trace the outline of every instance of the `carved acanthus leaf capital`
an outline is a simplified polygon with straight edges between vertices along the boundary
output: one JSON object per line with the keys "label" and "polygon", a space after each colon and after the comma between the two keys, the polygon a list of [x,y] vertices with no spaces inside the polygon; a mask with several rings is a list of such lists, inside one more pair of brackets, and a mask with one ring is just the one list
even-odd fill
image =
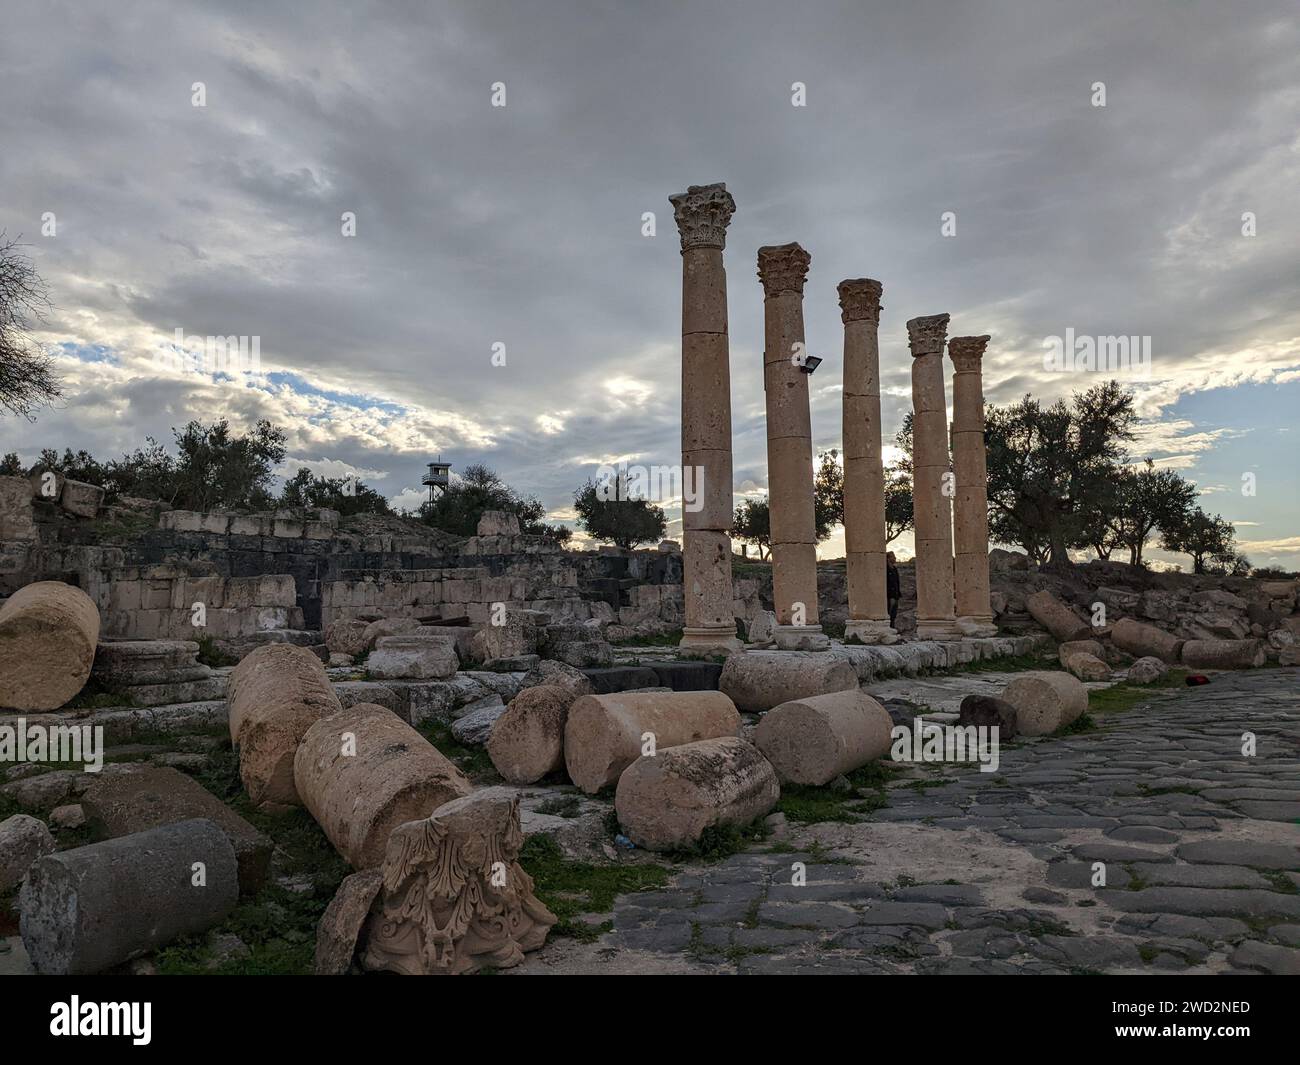
{"label": "carved acanthus leaf capital", "polygon": [[868,278],[843,280],[838,286],[839,300],[842,311],[842,323],[847,324],[854,321],[868,321],[878,324],[881,307],[881,297],[883,289],[881,282]]}
{"label": "carved acanthus leaf capital", "polygon": [[802,295],[812,256],[797,242],[778,246],[763,246],[758,251],[758,276],[764,289],[765,297],[770,298],[787,291]]}
{"label": "carved acanthus leaf capital", "polygon": [[907,328],[911,353],[915,357],[930,354],[942,354],[944,346],[950,315],[942,314],[915,318],[907,322]]}
{"label": "carved acanthus leaf capital", "polygon": [[989,335],[953,337],[948,340],[948,354],[958,372],[978,372],[981,367],[981,360],[990,339]]}
{"label": "carved acanthus leaf capital", "polygon": [[723,182],[708,185],[690,186],[686,192],[669,196],[679,231],[682,251],[699,247],[725,248],[726,230],[736,208],[735,202]]}

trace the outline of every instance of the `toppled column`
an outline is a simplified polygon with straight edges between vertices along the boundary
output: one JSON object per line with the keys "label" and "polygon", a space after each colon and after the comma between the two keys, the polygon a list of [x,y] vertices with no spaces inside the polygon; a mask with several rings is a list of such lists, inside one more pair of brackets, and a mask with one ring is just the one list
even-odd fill
{"label": "toppled column", "polygon": [[982,388],[982,358],[990,337],[983,335],[972,337],[952,337],[948,343],[948,354],[954,365],[953,389],[952,455],[955,478],[955,494],[953,498],[955,614],[958,627],[965,635],[976,637],[996,636],[997,630],[992,613],[988,554],[989,548],[984,403]]}
{"label": "toppled column", "polygon": [[701,505],[696,509],[683,508],[683,582],[685,622],[681,647],[695,654],[739,649],[732,604],[731,547],[729,532],[733,519],[731,415],[726,277],[723,258],[727,228],[736,206],[723,183],[689,187],[687,191],[670,197],[680,235],[683,272],[682,362],[682,476],[693,476]]}
{"label": "toppled column", "polygon": [[38,973],[61,975],[93,974],[164,946],[179,937],[201,933],[222,921],[236,905],[239,887],[235,852],[224,831],[208,819],[184,821],[46,856],[33,863],[19,896],[20,928],[25,948]]}
{"label": "toppled column", "polygon": [[886,584],[884,478],[882,455],[878,331],[882,285],[878,280],[864,279],[842,281],[838,287],[844,332],[842,427],[844,459],[843,492],[848,604],[849,616],[845,626],[845,639],[856,636],[862,643],[893,643],[898,635],[889,622]]}
{"label": "toppled column", "polygon": [[857,690],[858,680],[853,666],[843,659],[817,654],[804,654],[785,652],[750,651],[728,657],[719,680],[719,690],[728,695],[739,709],[748,712],[764,712],[784,702],[835,692]]}
{"label": "toppled column", "polygon": [[564,769],[564,734],[569,711],[578,694],[558,686],[541,685],[523,689],[509,704],[505,712],[498,718],[486,743],[488,753],[497,772],[509,783],[519,785],[536,783],[548,774]]}
{"label": "toppled column", "polygon": [[1115,623],[1111,628],[1110,639],[1115,646],[1128,653],[1139,657],[1152,656],[1170,664],[1178,664],[1184,640],[1154,626],[1127,617]]}
{"label": "toppled column", "polygon": [[656,755],[639,758],[620,775],[614,803],[620,825],[635,845],[660,852],[688,848],[699,842],[706,828],[747,825],[771,811],[780,799],[780,788],[775,769],[756,747],[736,737],[719,737],[660,750]]}
{"label": "toppled column", "polygon": [[300,798],[341,856],[356,869],[372,868],[382,862],[389,837],[397,826],[427,817],[442,804],[469,794],[472,786],[456,766],[443,756],[429,741],[383,706],[362,703],[315,722],[304,735],[294,761],[294,777]]}
{"label": "toppled column", "polygon": [[1048,590],[1044,589],[1027,596],[1025,602],[1027,612],[1059,642],[1063,644],[1086,640],[1093,634],[1090,626],[1069,607]]}
{"label": "toppled column", "polygon": [[1181,660],[1184,665],[1197,669],[1243,669],[1265,665],[1266,657],[1262,642],[1257,639],[1232,640],[1227,639],[1210,639],[1206,640],[1187,640],[1181,646]]}
{"label": "toppled column", "polygon": [[383,889],[367,924],[367,943],[361,959],[362,968],[411,975],[460,974],[485,967],[508,968],[523,962],[525,952],[541,948],[556,917],[535,897],[533,881],[517,861],[524,839],[520,824],[517,798],[506,789],[488,788],[438,807],[428,819],[403,824],[392,833],[383,863]]}
{"label": "toppled column", "polygon": [[27,585],[11,595],[0,609],[0,707],[23,711],[46,711],[60,708],[80,692],[91,674],[101,622],[94,601],[77,587],[57,581],[43,581]]}
{"label": "toppled column", "polygon": [[809,399],[809,373],[804,372],[807,355],[804,331],[803,292],[811,257],[798,243],[761,247],[758,252],[758,275],[764,290],[764,382],[766,410],[770,535],[777,647],[786,650],[824,650],[830,645],[819,624],[817,587],[814,482]]}
{"label": "toppled column", "polygon": [[573,783],[589,795],[615,783],[623,771],[652,746],[655,751],[704,739],[738,735],[741,720],[732,700],[720,692],[700,691],[696,692],[638,692],[585,696],[572,703],[565,726],[564,749],[566,768]]}
{"label": "toppled column", "polygon": [[882,705],[859,689],[788,701],[763,714],[754,735],[754,742],[774,767],[781,782],[819,786],[887,754],[890,748],[892,720]]}
{"label": "toppled column", "polygon": [[907,324],[912,357],[913,431],[913,484],[917,604],[917,638],[937,640],[959,639],[963,633],[956,627],[951,522],[951,493],[955,486],[949,466],[948,431],[942,358],[949,314],[911,319]]}
{"label": "toppled column", "polygon": [[1046,735],[1070,724],[1086,711],[1088,704],[1088,693],[1080,681],[1069,673],[1058,671],[1022,673],[1008,684],[1000,698],[1016,709],[1016,726],[1018,734],[1028,736]]}
{"label": "toppled column", "polygon": [[255,806],[294,806],[303,805],[295,785],[294,757],[306,732],[319,719],[342,709],[321,661],[308,649],[285,644],[268,644],[254,650],[237,665],[230,676],[227,692],[231,740],[239,749],[241,780]]}

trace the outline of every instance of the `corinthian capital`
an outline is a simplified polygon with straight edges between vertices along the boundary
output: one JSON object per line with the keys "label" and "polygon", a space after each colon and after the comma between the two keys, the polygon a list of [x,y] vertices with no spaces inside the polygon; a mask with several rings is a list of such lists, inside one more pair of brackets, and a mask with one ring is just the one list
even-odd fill
{"label": "corinthian capital", "polygon": [[930,354],[942,354],[950,315],[943,314],[915,318],[907,322],[907,328],[911,353],[915,357]]}
{"label": "corinthian capital", "polygon": [[842,323],[847,324],[854,321],[868,321],[878,324],[881,307],[882,284],[875,279],[864,278],[843,280],[838,286],[839,300],[842,311]]}
{"label": "corinthian capital", "polygon": [[792,292],[802,295],[811,258],[810,254],[796,242],[783,245],[761,247],[758,251],[758,276],[764,289],[765,297],[770,298],[784,292]]}
{"label": "corinthian capital", "polygon": [[688,187],[687,191],[669,197],[679,231],[682,251],[698,247],[724,248],[727,228],[737,205],[723,182],[708,185]]}
{"label": "corinthian capital", "polygon": [[975,336],[953,337],[948,340],[948,353],[957,372],[979,372],[983,355],[990,337],[989,335]]}

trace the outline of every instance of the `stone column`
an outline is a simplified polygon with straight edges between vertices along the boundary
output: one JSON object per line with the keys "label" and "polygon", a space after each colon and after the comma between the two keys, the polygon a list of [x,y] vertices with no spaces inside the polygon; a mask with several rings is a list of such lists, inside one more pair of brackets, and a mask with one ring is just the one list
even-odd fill
{"label": "stone column", "polygon": [[770,532],[776,623],[775,638],[778,648],[789,650],[820,650],[830,646],[818,622],[814,485],[809,399],[809,375],[802,370],[805,347],[802,295],[811,256],[797,243],[759,248],[758,275],[764,289],[764,379],[766,407]]}
{"label": "stone column", "polygon": [[730,529],[733,515],[729,351],[726,282],[723,255],[727,227],[736,207],[724,184],[689,187],[687,191],[670,197],[681,239],[683,270],[682,378],[682,475],[694,474],[701,503],[694,511],[683,508],[684,629],[680,647],[689,652],[702,654],[739,649],[733,610]]}
{"label": "stone column", "polygon": [[953,481],[949,474],[948,431],[942,358],[949,314],[911,319],[907,324],[912,357],[913,425],[913,488],[916,555],[917,631],[918,639],[945,640],[958,639],[961,635],[955,624],[951,516],[951,496]]}
{"label": "stone column", "polygon": [[996,636],[991,606],[988,550],[987,475],[984,435],[984,405],[981,376],[982,357],[990,336],[971,337],[952,337],[948,343],[948,352],[954,366],[952,444],[956,492],[954,497],[955,607],[958,627],[968,636]]}
{"label": "stone column", "polygon": [[844,455],[844,517],[849,615],[844,637],[856,636],[864,643],[893,643],[898,637],[888,620],[885,550],[884,477],[881,450],[881,420],[878,341],[881,283],[871,279],[843,280],[838,287],[844,327],[843,408],[842,434]]}

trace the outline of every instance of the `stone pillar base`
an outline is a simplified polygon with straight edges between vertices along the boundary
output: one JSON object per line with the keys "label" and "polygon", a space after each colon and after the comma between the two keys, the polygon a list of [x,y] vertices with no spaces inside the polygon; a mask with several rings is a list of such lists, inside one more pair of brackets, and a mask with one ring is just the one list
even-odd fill
{"label": "stone pillar base", "polygon": [[962,639],[966,635],[958,627],[955,618],[923,620],[917,620],[916,640],[942,641],[954,641]]}
{"label": "stone pillar base", "polygon": [[683,636],[678,646],[682,657],[710,657],[720,654],[724,655],[743,649],[743,644],[737,636],[734,625],[726,628],[711,628],[707,627],[695,628],[688,627],[683,629]]}
{"label": "stone pillar base", "polygon": [[956,626],[966,638],[983,638],[996,636],[999,631],[991,616],[963,616],[956,619]]}
{"label": "stone pillar base", "polygon": [[864,644],[891,644],[897,642],[900,638],[898,632],[890,626],[887,620],[865,619],[851,619],[846,622],[844,636],[846,641],[851,637],[856,637]]}
{"label": "stone pillar base", "polygon": [[778,650],[797,651],[822,651],[829,650],[830,642],[820,626],[777,625],[774,630],[774,639]]}

